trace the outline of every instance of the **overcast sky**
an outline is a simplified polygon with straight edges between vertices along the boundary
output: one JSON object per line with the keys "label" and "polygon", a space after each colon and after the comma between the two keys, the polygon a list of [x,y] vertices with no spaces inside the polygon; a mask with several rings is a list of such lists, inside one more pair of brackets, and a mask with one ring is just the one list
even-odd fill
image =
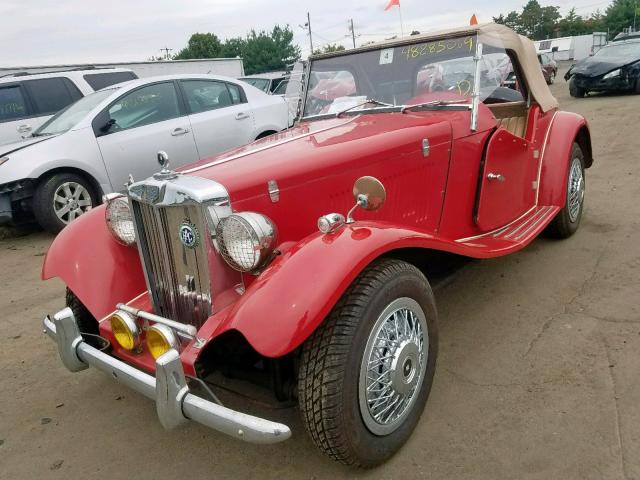
{"label": "overcast sky", "polygon": [[[90,63],[144,60],[161,54],[160,49],[166,46],[176,52],[185,45],[190,35],[195,32],[213,32],[222,38],[243,35],[250,29],[269,29],[275,24],[290,24],[296,34],[295,38],[305,57],[309,52],[309,38],[299,25],[306,23],[306,12],[310,11],[314,46],[331,43],[351,44],[351,37],[347,38],[347,20],[353,17],[358,45],[371,40],[379,40],[401,32],[397,6],[384,12],[388,0],[320,0],[312,1],[278,0],[114,0],[107,1],[84,0],[0,0],[0,67],[75,63]],[[515,9],[519,10],[526,0],[439,0],[401,0],[405,34],[415,29],[423,32],[467,24],[472,14],[476,13],[480,22],[491,21],[492,16]],[[575,5],[579,14],[587,14],[595,10],[607,8],[608,0],[539,0],[542,5],[554,4],[560,7],[563,14]]]}

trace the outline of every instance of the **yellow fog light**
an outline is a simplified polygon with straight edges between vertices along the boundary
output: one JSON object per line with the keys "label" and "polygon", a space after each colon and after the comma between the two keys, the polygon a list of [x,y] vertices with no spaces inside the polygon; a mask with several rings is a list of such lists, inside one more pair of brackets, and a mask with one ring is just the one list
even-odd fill
{"label": "yellow fog light", "polygon": [[172,330],[167,326],[160,324],[155,324],[147,330],[146,338],[146,342],[148,349],[152,356],[156,359],[168,351],[173,348],[178,349],[178,339]]}
{"label": "yellow fog light", "polygon": [[140,332],[135,320],[131,315],[125,312],[117,312],[110,317],[110,322],[113,335],[118,343],[123,349],[132,350],[138,346],[140,342]]}

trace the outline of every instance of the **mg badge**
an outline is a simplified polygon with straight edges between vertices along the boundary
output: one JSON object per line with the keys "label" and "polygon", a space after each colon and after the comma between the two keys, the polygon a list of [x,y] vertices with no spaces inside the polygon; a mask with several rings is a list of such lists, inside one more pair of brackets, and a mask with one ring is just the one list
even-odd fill
{"label": "mg badge", "polygon": [[194,248],[198,245],[199,239],[199,234],[197,228],[192,224],[186,221],[180,225],[179,230],[179,236],[180,240],[185,247],[190,248]]}

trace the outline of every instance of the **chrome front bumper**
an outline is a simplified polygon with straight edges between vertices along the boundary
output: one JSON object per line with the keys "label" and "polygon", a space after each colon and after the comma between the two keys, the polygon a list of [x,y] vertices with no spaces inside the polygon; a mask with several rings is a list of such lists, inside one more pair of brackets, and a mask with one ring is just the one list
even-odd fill
{"label": "chrome front bumper", "polygon": [[283,441],[291,437],[291,431],[286,425],[270,421],[235,411],[192,394],[187,384],[179,354],[174,348],[156,359],[156,376],[149,375],[91,346],[83,340],[71,309],[66,308],[54,315],[53,320],[46,316],[43,321],[44,332],[56,342],[62,362],[70,371],[76,372],[92,366],[108,374],[115,379],[156,402],[156,408],[160,422],[167,429],[171,429],[191,420],[250,443],[269,444]]}

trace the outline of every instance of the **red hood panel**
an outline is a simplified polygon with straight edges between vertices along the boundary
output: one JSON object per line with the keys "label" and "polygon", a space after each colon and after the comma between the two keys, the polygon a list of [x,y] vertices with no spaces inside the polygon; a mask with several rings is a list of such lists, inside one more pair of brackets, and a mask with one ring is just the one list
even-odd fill
{"label": "red hood panel", "polygon": [[379,161],[381,156],[392,154],[394,145],[406,142],[408,137],[419,139],[430,126],[449,122],[456,113],[468,114],[468,112],[449,112],[445,113],[418,114],[402,113],[372,114],[308,122],[304,122],[289,130],[250,144],[201,161],[180,170],[185,173],[217,181],[226,187],[233,202],[267,194],[267,181],[277,180],[280,191],[331,175],[345,168],[349,168],[348,164],[368,158],[372,162]]}

